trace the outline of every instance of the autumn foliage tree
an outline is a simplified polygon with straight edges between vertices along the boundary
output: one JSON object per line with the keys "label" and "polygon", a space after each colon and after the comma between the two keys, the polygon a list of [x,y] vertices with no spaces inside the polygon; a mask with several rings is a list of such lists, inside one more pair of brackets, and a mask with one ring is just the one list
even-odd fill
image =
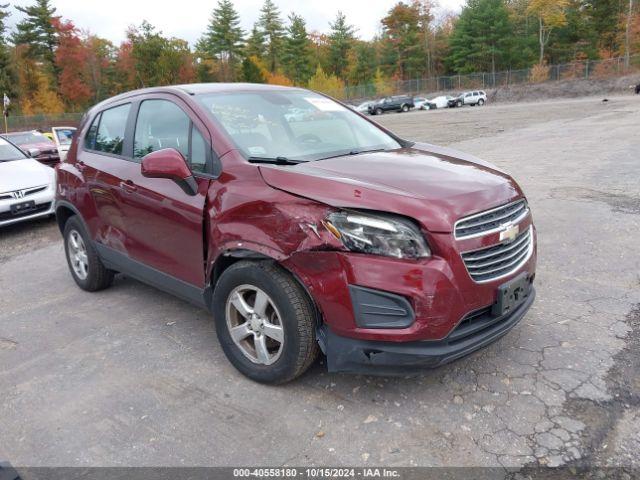
{"label": "autumn foliage tree", "polygon": [[55,53],[55,62],[58,73],[58,91],[63,101],[73,109],[82,109],[93,97],[90,73],[88,66],[89,52],[87,47],[83,42],[76,28],[72,22],[55,18],[53,23],[58,39],[58,46]]}

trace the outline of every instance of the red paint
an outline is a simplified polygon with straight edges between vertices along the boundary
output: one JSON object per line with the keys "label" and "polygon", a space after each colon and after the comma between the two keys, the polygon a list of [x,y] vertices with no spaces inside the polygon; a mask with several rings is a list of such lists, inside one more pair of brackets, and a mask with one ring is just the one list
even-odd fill
{"label": "red paint", "polygon": [[[132,92],[96,105],[84,120],[65,161],[58,168],[59,200],[67,200],[80,211],[95,241],[106,244],[128,256],[203,289],[211,280],[215,262],[223,252],[238,249],[251,250],[271,257],[295,275],[309,291],[325,321],[335,333],[356,338],[396,341],[444,338],[466,313],[494,303],[497,286],[523,272],[535,273],[536,251],[522,269],[497,281],[480,284],[470,279],[459,253],[498,243],[498,234],[457,241],[452,232],[456,219],[507,203],[524,195],[513,179],[486,163],[471,156],[423,143],[395,151],[338,158],[292,166],[258,165],[247,162],[221,127],[204,113],[201,107],[184,89],[168,87]],[[140,163],[87,151],[80,144],[95,113],[110,106],[149,98],[165,98],[174,101],[186,112],[219,157],[222,169],[218,179],[196,175],[198,194],[189,197],[174,181],[150,177],[161,173],[182,178],[191,173],[178,169],[176,157],[158,150]],[[329,212],[344,207],[390,212],[417,220],[434,255],[418,262],[349,252],[321,224]],[[347,285],[351,284],[388,291],[408,297],[416,313],[416,322],[406,330],[359,329],[355,324]],[[186,87],[194,92],[283,87],[216,84]],[[520,224],[521,231],[532,223],[530,214]]]}
{"label": "red paint", "polygon": [[163,178],[175,180],[184,179],[193,176],[183,156],[176,150],[171,148],[151,152],[142,159],[141,168],[141,172],[144,177],[151,178]]}

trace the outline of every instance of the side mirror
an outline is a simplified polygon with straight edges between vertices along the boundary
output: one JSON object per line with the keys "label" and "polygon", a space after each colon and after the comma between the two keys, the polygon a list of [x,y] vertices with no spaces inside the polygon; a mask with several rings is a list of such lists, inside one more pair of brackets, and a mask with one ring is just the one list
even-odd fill
{"label": "side mirror", "polygon": [[168,148],[151,152],[142,159],[141,168],[141,172],[144,177],[151,178],[163,178],[171,180],[178,184],[186,194],[193,196],[197,193],[198,187],[197,183],[182,154],[174,148]]}
{"label": "side mirror", "polygon": [[41,155],[41,151],[39,149],[35,148],[30,148],[32,149],[28,149],[27,154],[32,158],[36,158]]}

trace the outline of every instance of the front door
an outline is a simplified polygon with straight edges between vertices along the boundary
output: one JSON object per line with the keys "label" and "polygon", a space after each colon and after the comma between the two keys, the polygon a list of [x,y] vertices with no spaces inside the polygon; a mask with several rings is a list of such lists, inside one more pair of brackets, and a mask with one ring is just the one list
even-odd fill
{"label": "front door", "polygon": [[[201,288],[205,286],[205,251],[203,231],[204,211],[210,180],[205,174],[210,147],[205,138],[209,138],[205,128],[186,106],[168,96],[140,101],[133,134],[133,163],[122,186],[124,194],[122,209],[126,224],[127,240],[127,250],[132,259],[173,279]],[[198,186],[197,195],[186,194],[173,180],[143,177],[141,173],[140,162],[147,153],[166,148],[174,148],[184,156],[195,175]]]}

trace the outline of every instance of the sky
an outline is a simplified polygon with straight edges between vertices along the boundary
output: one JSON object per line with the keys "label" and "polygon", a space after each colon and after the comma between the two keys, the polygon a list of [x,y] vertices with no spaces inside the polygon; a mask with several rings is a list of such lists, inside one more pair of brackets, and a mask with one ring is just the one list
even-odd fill
{"label": "sky", "polygon": [[[192,46],[204,30],[217,0],[183,0],[170,2],[154,0],[52,0],[52,4],[57,8],[57,14],[73,21],[78,28],[85,29],[118,44],[125,38],[125,31],[129,25],[138,25],[145,19],[162,31],[165,35],[178,37],[187,40]],[[349,22],[357,28],[358,37],[369,40],[380,30],[380,20],[398,0],[274,0],[284,17],[293,11],[303,16],[307,22],[308,30],[324,32],[328,30],[328,22],[333,21],[339,9],[345,14]],[[248,33],[258,17],[263,0],[234,0],[234,4],[241,17],[241,25]],[[13,5],[30,5],[32,0],[14,0],[10,8],[11,16],[7,24],[11,27],[20,19],[22,14],[14,9]],[[438,0],[442,10],[458,11],[465,0]]]}

